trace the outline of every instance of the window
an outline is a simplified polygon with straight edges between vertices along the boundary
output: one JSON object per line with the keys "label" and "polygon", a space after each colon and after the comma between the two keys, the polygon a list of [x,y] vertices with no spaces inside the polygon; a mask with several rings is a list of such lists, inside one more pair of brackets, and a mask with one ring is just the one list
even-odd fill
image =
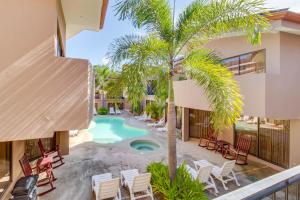
{"label": "window", "polygon": [[148,80],[147,85],[147,95],[155,95],[155,81],[153,80]]}
{"label": "window", "polygon": [[12,160],[12,146],[11,142],[0,142],[0,199],[8,187],[11,182],[11,178]]}
{"label": "window", "polygon": [[252,52],[233,57],[224,59],[223,63],[232,73],[236,75],[240,75],[248,73],[263,73],[265,72],[266,64],[266,51],[264,50],[260,50],[258,51]]}

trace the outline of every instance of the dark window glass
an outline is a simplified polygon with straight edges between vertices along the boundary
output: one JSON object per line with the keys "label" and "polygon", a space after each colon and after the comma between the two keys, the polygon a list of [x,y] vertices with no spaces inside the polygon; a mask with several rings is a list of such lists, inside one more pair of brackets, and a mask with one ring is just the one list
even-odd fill
{"label": "dark window glass", "polygon": [[149,80],[147,83],[147,95],[155,95],[155,81],[153,80]]}

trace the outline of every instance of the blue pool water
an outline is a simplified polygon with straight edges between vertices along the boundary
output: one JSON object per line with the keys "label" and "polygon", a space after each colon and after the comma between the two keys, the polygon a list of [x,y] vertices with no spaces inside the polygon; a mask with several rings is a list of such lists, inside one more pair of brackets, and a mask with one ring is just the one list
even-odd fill
{"label": "blue pool water", "polygon": [[127,125],[125,125],[125,119],[114,117],[95,117],[94,119],[95,125],[94,127],[89,129],[89,131],[92,135],[93,137],[93,141],[97,142],[98,143],[114,143],[119,142],[123,140],[142,136],[143,136],[149,133],[146,130],[142,129],[135,128]]}

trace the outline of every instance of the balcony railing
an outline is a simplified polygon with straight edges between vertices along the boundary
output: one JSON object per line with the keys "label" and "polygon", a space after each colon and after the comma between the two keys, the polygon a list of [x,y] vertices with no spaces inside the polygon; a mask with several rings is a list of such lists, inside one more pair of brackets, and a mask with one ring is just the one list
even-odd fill
{"label": "balcony railing", "polygon": [[300,166],[297,166],[290,169],[281,172],[269,177],[256,182],[234,191],[226,194],[215,199],[216,200],[233,200],[231,199],[238,200],[262,200],[260,199],[267,200],[267,199],[274,200],[280,199],[289,200],[300,200]]}
{"label": "balcony railing", "polygon": [[231,72],[235,75],[240,75],[248,73],[253,73],[253,72],[257,73],[261,73],[265,72],[265,50],[261,50],[253,52],[252,52],[232,57],[224,59],[223,62],[226,67],[227,65],[228,70],[233,71]]}

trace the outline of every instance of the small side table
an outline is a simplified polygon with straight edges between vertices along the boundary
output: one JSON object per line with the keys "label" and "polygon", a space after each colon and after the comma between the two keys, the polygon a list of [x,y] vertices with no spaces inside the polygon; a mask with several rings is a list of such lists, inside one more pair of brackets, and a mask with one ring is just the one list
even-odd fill
{"label": "small side table", "polygon": [[218,140],[216,143],[216,147],[215,151],[218,152],[220,152],[222,155],[223,157],[225,153],[228,148],[229,148],[230,144],[229,142],[222,140]]}

